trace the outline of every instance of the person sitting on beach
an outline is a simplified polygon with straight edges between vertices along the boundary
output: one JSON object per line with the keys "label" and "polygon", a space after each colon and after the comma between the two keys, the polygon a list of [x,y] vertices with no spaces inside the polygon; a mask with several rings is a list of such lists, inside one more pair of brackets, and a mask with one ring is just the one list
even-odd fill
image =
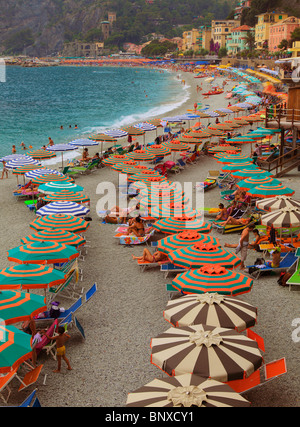
{"label": "person sitting on beach", "polygon": [[168,260],[168,256],[165,254],[159,251],[154,252],[152,256],[151,252],[148,250],[150,249],[145,248],[143,251],[143,255],[141,256],[136,256],[132,255],[133,259],[135,259],[142,262],[148,262],[152,263],[166,261]]}
{"label": "person sitting on beach", "polygon": [[82,159],[79,160],[80,164],[80,166],[83,166],[84,163],[88,163],[91,159],[91,157],[89,155],[88,148],[84,148],[83,152]]}
{"label": "person sitting on beach", "polygon": [[223,203],[220,203],[219,205],[220,213],[216,216],[216,220],[223,220],[223,221],[227,220],[228,216],[227,207],[226,209]]}
{"label": "person sitting on beach", "polygon": [[6,167],[6,163],[7,162],[3,161],[3,167],[1,179],[2,179],[4,178],[4,174],[6,174],[6,178],[8,178],[8,169]]}
{"label": "person sitting on beach", "polygon": [[252,220],[252,218],[241,218],[237,219],[231,216],[229,216],[227,220],[222,223],[219,224],[224,226],[228,225],[248,225]]}
{"label": "person sitting on beach", "polygon": [[145,234],[144,224],[139,216],[135,218],[134,219],[134,220],[130,226],[129,226],[127,231],[126,234],[128,235],[133,234],[138,237],[143,237]]}
{"label": "person sitting on beach", "polygon": [[273,268],[278,268],[280,266],[281,256],[281,251],[280,247],[277,247],[272,253],[272,259],[271,261],[267,261],[266,264],[267,266],[271,266]]}
{"label": "person sitting on beach", "polygon": [[120,210],[121,209],[117,206],[116,206],[111,209],[113,210],[108,210],[106,211],[106,215],[104,219],[106,223],[115,224],[125,224],[127,221],[127,212]]}
{"label": "person sitting on beach", "polygon": [[134,152],[136,150],[140,150],[141,148],[141,147],[137,141],[135,145]]}

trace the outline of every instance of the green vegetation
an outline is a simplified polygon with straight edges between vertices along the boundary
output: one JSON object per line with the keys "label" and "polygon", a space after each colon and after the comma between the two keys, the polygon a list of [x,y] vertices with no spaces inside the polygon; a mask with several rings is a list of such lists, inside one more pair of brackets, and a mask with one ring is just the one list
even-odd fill
{"label": "green vegetation", "polygon": [[35,42],[35,38],[31,29],[27,28],[19,31],[10,36],[6,39],[4,43],[5,45],[5,53],[8,54],[14,53],[19,54],[23,52],[25,48],[30,46],[34,44]]}
{"label": "green vegetation", "polygon": [[177,45],[168,41],[165,41],[161,42],[158,40],[154,40],[151,42],[146,46],[142,49],[142,55],[149,57],[151,57],[164,56],[165,54],[175,52],[177,49]]}

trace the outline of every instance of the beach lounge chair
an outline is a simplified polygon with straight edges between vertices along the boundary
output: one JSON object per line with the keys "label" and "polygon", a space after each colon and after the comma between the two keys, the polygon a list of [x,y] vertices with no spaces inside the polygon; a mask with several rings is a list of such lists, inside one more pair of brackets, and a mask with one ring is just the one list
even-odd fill
{"label": "beach lounge chair", "polygon": [[17,407],[42,407],[42,406],[37,396],[36,397],[37,389],[36,389]]}
{"label": "beach lounge chair", "polygon": [[147,268],[151,268],[160,267],[161,265],[169,263],[169,261],[168,260],[164,261],[155,262],[143,261],[137,260],[138,267],[139,266],[141,267],[142,272],[146,270]]}
{"label": "beach lounge chair", "polygon": [[[264,268],[260,268],[251,274],[249,273],[253,278],[258,279],[264,273],[268,273],[272,272],[274,273],[278,273],[289,270],[298,260],[298,257],[292,252],[288,252],[284,254],[283,254],[279,267],[265,266]],[[254,265],[250,265],[252,266],[247,266],[247,268],[253,267],[257,267]]]}
{"label": "beach lounge chair", "polygon": [[[43,365],[38,366],[38,367],[30,369],[26,374],[22,380],[18,373],[19,367],[14,369],[7,374],[0,377],[0,397],[3,402],[7,404],[12,391],[10,384],[15,377],[21,384],[18,391],[21,391],[33,384],[37,381],[41,372]],[[33,403],[36,390],[19,406],[22,407],[27,407]]]}
{"label": "beach lounge chair", "polygon": [[66,175],[71,176],[73,175],[84,174],[82,175],[90,173],[95,170],[100,162],[100,159],[95,159],[90,162],[85,166],[79,167],[81,166],[71,168],[67,171]]}
{"label": "beach lounge chair", "polygon": [[9,384],[17,375],[17,373],[18,367],[16,368],[8,373],[8,374],[1,376],[0,377],[0,398],[1,398],[3,402],[7,404],[10,396],[12,392],[12,390]]}
{"label": "beach lounge chair", "polygon": [[122,234],[118,236],[119,235],[114,236],[119,238],[119,243],[122,245],[133,245],[148,244],[149,241],[152,236],[154,235],[155,231],[155,230],[151,228],[148,232],[145,229],[145,235],[141,237],[138,237],[134,235],[126,235]]}
{"label": "beach lounge chair", "polygon": [[160,268],[160,271],[164,272],[164,277],[167,278],[170,272],[171,273],[176,273],[174,274],[180,273],[185,271],[187,270],[181,267],[175,266],[174,264],[170,263],[164,263],[166,264],[162,264]]}
{"label": "beach lounge chair", "polygon": [[[53,343],[44,335],[39,343],[35,346],[37,356],[39,354],[40,354],[42,350],[45,350],[47,355],[51,354],[55,361],[56,359],[55,345],[56,346],[55,340]],[[56,319],[52,324],[47,331],[47,335],[52,337],[55,333],[57,329],[58,325],[58,320]]]}

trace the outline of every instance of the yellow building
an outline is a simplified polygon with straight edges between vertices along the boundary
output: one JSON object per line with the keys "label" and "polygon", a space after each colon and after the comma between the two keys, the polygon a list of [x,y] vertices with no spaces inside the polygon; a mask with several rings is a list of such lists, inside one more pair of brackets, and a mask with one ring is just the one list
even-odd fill
{"label": "yellow building", "polygon": [[212,20],[211,31],[211,37],[216,45],[216,43],[218,43],[220,48],[226,47],[226,37],[231,33],[231,29],[240,26],[240,21],[236,20]]}
{"label": "yellow building", "polygon": [[199,29],[199,36],[197,39],[198,50],[200,49],[204,49],[209,51],[210,47],[210,42],[212,37],[211,34],[211,26],[201,26]]}
{"label": "yellow building", "polygon": [[289,52],[292,52],[292,58],[295,58],[300,57],[300,41],[297,41],[293,42],[293,47],[289,49]]}
{"label": "yellow building", "polygon": [[255,39],[256,49],[268,48],[269,34],[270,25],[277,23],[287,18],[288,18],[288,14],[284,13],[276,12],[269,13],[264,13],[257,16],[258,21],[255,27]]}
{"label": "yellow building", "polygon": [[183,32],[183,34],[182,39],[183,37],[182,50],[184,51],[188,50],[192,50],[196,51],[200,48],[199,47],[197,43],[197,39],[199,36],[199,30],[197,29],[192,29],[191,31],[187,31]]}

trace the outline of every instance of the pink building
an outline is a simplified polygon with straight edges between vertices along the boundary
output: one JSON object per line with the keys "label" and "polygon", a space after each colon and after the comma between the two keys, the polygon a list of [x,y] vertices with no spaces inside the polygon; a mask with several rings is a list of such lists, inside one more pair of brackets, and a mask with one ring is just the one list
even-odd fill
{"label": "pink building", "polygon": [[279,50],[278,47],[281,41],[285,39],[290,41],[290,35],[296,28],[300,26],[300,19],[292,16],[274,24],[270,25],[269,30],[269,36],[268,51],[273,52]]}

